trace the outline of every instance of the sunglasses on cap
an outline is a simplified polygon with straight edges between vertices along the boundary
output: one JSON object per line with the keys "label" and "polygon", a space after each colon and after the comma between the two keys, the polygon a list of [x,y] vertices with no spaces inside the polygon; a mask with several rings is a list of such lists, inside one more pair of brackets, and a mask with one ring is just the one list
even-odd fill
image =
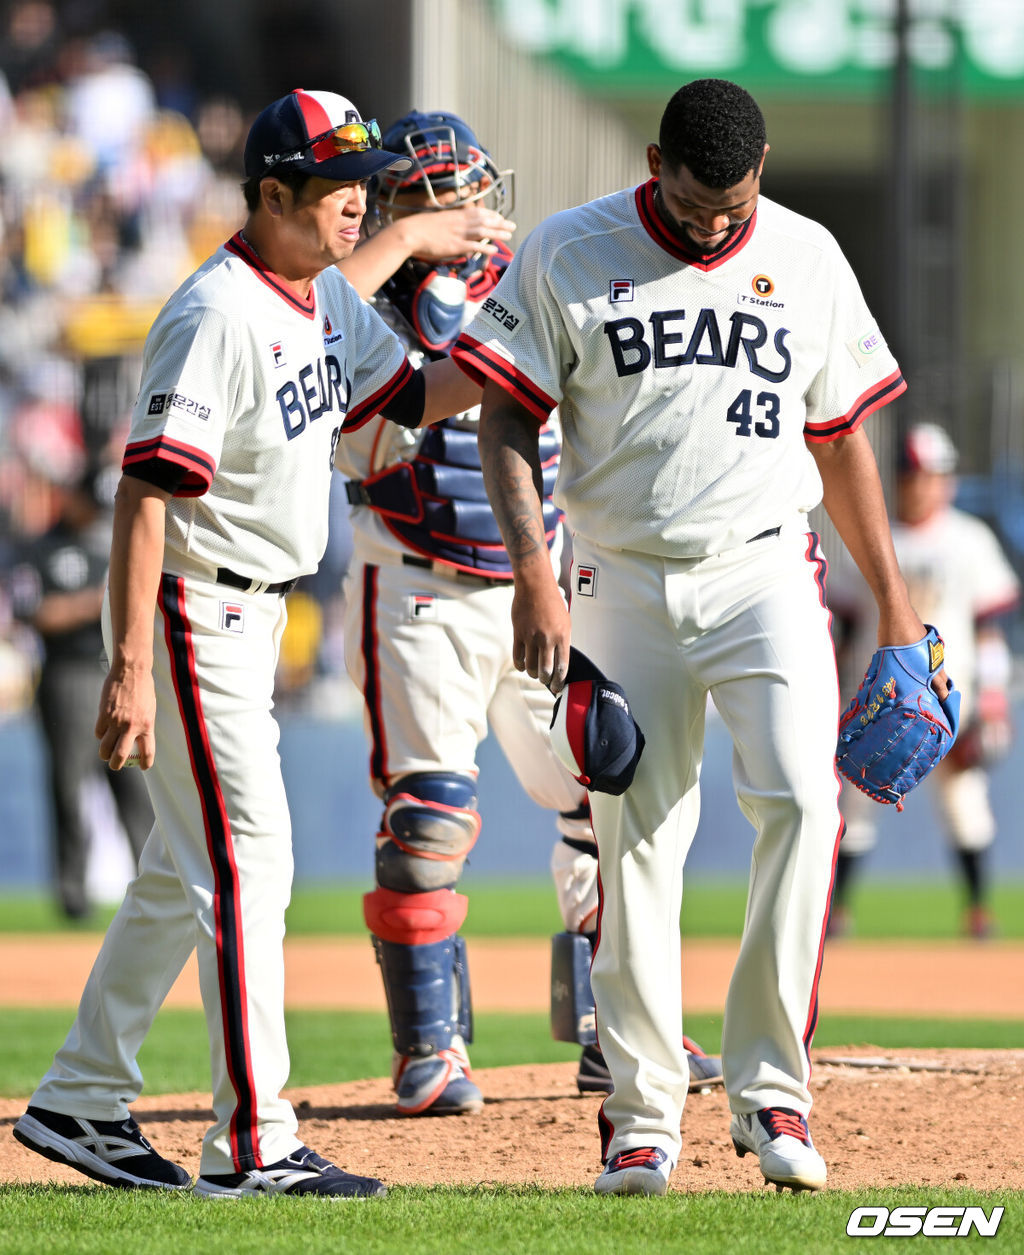
{"label": "sunglasses on cap", "polygon": [[316,162],[323,162],[338,156],[382,147],[382,135],[377,119],[370,119],[365,122],[350,122],[331,129],[311,138],[301,145],[282,154],[275,155],[271,166],[278,166],[304,154],[308,151]]}

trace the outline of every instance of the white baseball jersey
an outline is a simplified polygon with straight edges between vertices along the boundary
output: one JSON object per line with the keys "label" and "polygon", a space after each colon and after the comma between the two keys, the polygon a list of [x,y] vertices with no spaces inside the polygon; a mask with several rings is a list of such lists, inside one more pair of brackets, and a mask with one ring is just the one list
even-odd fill
{"label": "white baseball jersey", "polygon": [[676,1160],[689,1073],[681,1036],[679,916],[685,858],[697,828],[705,713],[709,694],[731,733],[738,803],[755,830],[746,923],[726,1005],[722,1041],[724,1075],[732,1111],[748,1114],[769,1106],[810,1111],[809,1059],[832,872],[841,828],[834,760],[839,691],[823,593],[825,564],[805,514],[822,499],[822,484],[806,443],[841,437],[906,386],[840,250],[825,229],[765,199],[717,252],[700,258],[669,230],[657,212],[653,181],[551,217],[533,232],[453,353],[470,375],[496,382],[540,420],[558,404],[564,444],[555,500],[565,509],[574,538],[571,639],[625,692],[647,742],[633,782],[623,796],[590,795],[600,863],[601,905],[592,972],[599,1040],[615,1084],[600,1118],[603,1156],[655,1145]]}
{"label": "white baseball jersey", "polygon": [[702,264],[695,263],[663,224],[654,206],[653,181],[553,216],[539,226],[520,249],[498,287],[461,339],[454,355],[470,373],[495,379],[541,419],[558,404],[564,448],[555,496],[576,531],[612,547],[682,558],[724,551],[820,502],[822,485],[804,440],[828,440],[852,429],[906,387],[840,249],[823,227],[761,197],[756,212],[721,252]]}
{"label": "white baseball jersey", "polygon": [[[108,932],[82,999],[76,1023],[35,1095],[41,1106],[86,1117],[121,1119],[143,1086],[137,1052],[174,978],[195,949],[210,1041],[214,1122],[205,1135],[201,1172],[241,1172],[277,1161],[299,1147],[295,1114],[281,1092],[290,1072],[283,1006],[284,967],[282,941],[293,871],[290,819],[278,753],[279,730],[272,713],[275,669],[287,616],[285,599],[272,587],[315,569],[325,547],[334,448],[342,431],[365,423],[408,380],[411,370],[399,341],[333,268],[315,279],[307,301],[297,299],[237,235],[170,298],[146,341],[143,380],[123,465],[156,482],[169,467],[176,494],[167,505],[164,568],[154,612],[155,763],[145,776],[156,820],[135,877]],[[244,592],[217,577],[220,566],[260,584]],[[112,645],[108,612],[103,625],[108,652]]]}
{"label": "white baseball jersey", "polygon": [[223,566],[264,582],[286,581],[315,571],[326,546],[328,531],[328,493],[335,449],[341,433],[358,427],[407,381],[411,369],[396,338],[333,266],[316,278],[307,301],[301,301],[273,275],[237,234],[178,289],[155,320],[144,351],[142,388],[134,412],[124,463],[125,469],[158,457],[185,469],[185,481],[168,506],[166,569],[184,574]]}

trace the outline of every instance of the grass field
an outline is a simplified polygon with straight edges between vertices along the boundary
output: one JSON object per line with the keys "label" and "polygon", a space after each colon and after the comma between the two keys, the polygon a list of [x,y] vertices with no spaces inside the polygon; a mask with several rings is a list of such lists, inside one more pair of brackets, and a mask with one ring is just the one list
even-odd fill
{"label": "grass field", "polygon": [[850,1249],[845,1225],[857,1206],[981,1206],[988,1216],[997,1204],[1007,1208],[996,1238],[966,1237],[965,1244],[985,1242],[987,1248],[1016,1253],[1024,1249],[1024,1223],[1019,1200],[964,1189],[948,1190],[938,1200],[934,1192],[911,1189],[793,1196],[789,1193],[671,1195],[665,1198],[599,1198],[587,1190],[394,1188],[385,1199],[338,1205],[283,1199],[211,1204],[194,1198],[125,1196],[103,1187],[0,1188],[0,1252],[4,1255],[109,1254],[267,1255],[389,1255],[407,1251],[420,1255],[617,1255],[747,1255],[829,1255]]}
{"label": "grass field", "polygon": [[[913,879],[878,881],[864,880],[853,900],[856,936],[866,938],[924,938],[945,939],[958,937],[962,905],[957,888],[951,882],[919,882]],[[464,932],[467,936],[486,937],[547,936],[561,928],[553,887],[547,879],[507,880],[475,879],[468,871],[459,884],[471,902]],[[322,886],[298,885],[288,915],[288,930],[291,935],[365,935],[361,900],[367,886],[344,883]],[[687,884],[682,921],[684,935],[707,937],[738,936],[742,927],[746,889],[745,882],[693,879]],[[46,897],[36,894],[0,894],[0,932],[47,932],[68,928]],[[991,900],[1003,938],[1024,938],[1024,880],[996,884]],[[74,925],[79,931],[103,931],[114,911],[106,907],[86,925]]]}
{"label": "grass field", "polygon": [[[724,1252],[828,1255],[849,1250],[846,1223],[855,1206],[981,1206],[988,1215],[996,1204],[1007,1209],[995,1239],[972,1235],[963,1242],[1014,1253],[1024,1251],[1024,1192],[994,1194],[966,1189],[896,1189],[818,1194],[672,1195],[664,1199],[599,1199],[588,1190],[545,1191],[532,1188],[394,1187],[386,1200],[336,1206],[302,1200],[266,1200],[215,1206],[190,1198],[125,1195],[85,1183],[76,1187],[0,1186],[0,1255],[114,1255],[249,1255],[307,1255],[414,1251],[418,1255],[647,1255],[720,1255]],[[289,1013],[294,1087],[383,1075],[387,1067],[387,1025],[382,1013],[345,1013],[344,1048],[340,1048],[337,1013],[301,1011]],[[1024,1022],[939,1019],[841,1017],[822,1015],[815,1048],[870,1042],[886,1050],[938,1046],[1019,1048],[1024,1039]],[[858,937],[946,938],[956,936],[960,904],[951,886],[865,883],[855,904]],[[465,933],[482,937],[546,936],[559,928],[553,893],[544,881],[516,884],[464,883],[472,902]],[[201,1014],[167,1009],[160,1014],[141,1057],[150,1095],[209,1088]],[[5,1009],[0,1092],[11,1097],[29,1093],[67,1028],[72,1010]],[[551,1040],[545,1015],[486,1014],[478,1016],[473,1058],[478,1067],[571,1060],[577,1048]],[[291,934],[363,934],[359,887],[298,888],[288,920]],[[742,921],[744,890],[740,884],[690,884],[684,909],[684,933],[695,936],[736,936]],[[0,931],[52,931],[56,918],[45,899],[0,898]],[[1005,938],[1024,936],[1024,884],[1000,885],[995,902]],[[694,1015],[687,1030],[712,1051],[720,1042],[721,1018]]]}

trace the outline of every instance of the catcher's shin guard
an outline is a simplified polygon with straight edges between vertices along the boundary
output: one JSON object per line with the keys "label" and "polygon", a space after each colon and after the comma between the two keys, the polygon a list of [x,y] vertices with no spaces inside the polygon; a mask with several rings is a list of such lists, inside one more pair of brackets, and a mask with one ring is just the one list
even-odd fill
{"label": "catcher's shin guard", "polygon": [[550,1008],[551,1033],[554,1040],[577,1043],[586,1046],[596,1043],[595,1010],[590,978],[590,970],[593,948],[593,937],[589,934],[561,932],[552,937]]}
{"label": "catcher's shin guard", "polygon": [[412,1057],[425,1057],[447,1049],[456,1035],[466,1042],[472,1042],[472,1019],[469,982],[464,940],[457,934],[444,940],[424,945],[403,945],[372,937],[385,988],[394,1047],[398,1053]]}
{"label": "catcher's shin guard", "polygon": [[440,941],[413,946],[372,938],[384,981],[395,1053],[393,1059],[393,1082],[396,1093],[396,1111],[403,1116],[475,1114],[483,1108],[483,1095],[473,1080],[465,1043],[472,1040],[472,1016],[464,940],[456,934]]}

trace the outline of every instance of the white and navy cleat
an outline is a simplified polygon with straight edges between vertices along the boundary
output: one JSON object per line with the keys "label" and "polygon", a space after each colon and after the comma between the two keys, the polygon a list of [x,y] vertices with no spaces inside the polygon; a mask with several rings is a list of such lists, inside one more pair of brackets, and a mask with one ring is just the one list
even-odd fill
{"label": "white and navy cleat", "polygon": [[291,1196],[306,1195],[322,1197],[333,1201],[385,1196],[388,1190],[379,1179],[349,1174],[303,1145],[283,1159],[267,1167],[231,1174],[205,1174],[197,1179],[193,1192],[200,1197],[223,1200],[262,1196],[286,1195]]}
{"label": "white and navy cleat", "polygon": [[669,1179],[674,1165],[664,1150],[654,1147],[641,1147],[617,1153],[607,1164],[595,1183],[594,1189],[596,1194],[647,1195],[664,1196],[667,1192]]}
{"label": "white and navy cleat", "polygon": [[472,1079],[468,1056],[461,1038],[453,1037],[451,1046],[424,1058],[395,1055],[393,1067],[393,1078],[397,1097],[396,1114],[407,1116],[426,1115],[463,1115],[479,1113],[483,1107],[483,1094]]}
{"label": "white and navy cleat", "polygon": [[795,1110],[787,1108],[766,1108],[750,1114],[733,1114],[729,1131],[737,1154],[741,1158],[748,1153],[756,1153],[766,1182],[775,1185],[778,1191],[788,1187],[794,1191],[819,1189],[825,1185],[827,1174],[825,1162],[813,1146],[806,1119]]}
{"label": "white and navy cleat", "polygon": [[131,1115],[120,1121],[105,1121],[67,1115],[30,1105],[13,1127],[13,1136],[25,1146],[48,1159],[68,1166],[97,1181],[122,1189],[178,1190],[188,1188],[192,1183],[191,1175],[175,1163],[159,1155],[144,1136]]}

